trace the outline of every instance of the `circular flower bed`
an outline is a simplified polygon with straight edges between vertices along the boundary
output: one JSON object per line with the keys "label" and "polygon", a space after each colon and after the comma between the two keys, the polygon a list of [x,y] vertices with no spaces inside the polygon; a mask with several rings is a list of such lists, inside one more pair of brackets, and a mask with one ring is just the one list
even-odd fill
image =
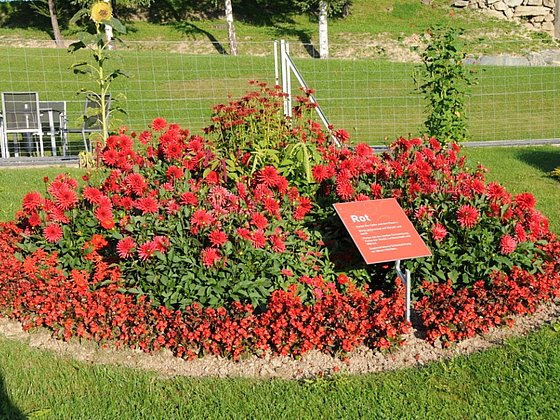
{"label": "circular flower bed", "polygon": [[129,133],[124,129],[109,138],[98,151],[99,168],[77,181],[63,174],[46,183],[46,193],[28,192],[14,223],[3,224],[0,234],[0,311],[29,327],[44,326],[60,338],[82,337],[151,351],[167,347],[177,356],[190,358],[208,354],[239,358],[243,353],[297,355],[315,349],[339,356],[362,344],[377,349],[400,344],[410,325],[404,318],[404,291],[388,265],[365,266],[332,207],[335,202],[396,197],[434,255],[406,263],[419,285],[415,290],[416,308],[428,332],[427,339],[448,344],[507,322],[513,314],[532,313],[540,302],[557,297],[560,283],[560,246],[530,194],[510,195],[501,185],[484,182],[484,168],[468,169],[457,145],[443,146],[435,139],[398,139],[385,154],[376,155],[368,145],[335,147],[329,135],[344,143],[349,139],[345,130],[326,132],[311,118],[313,105],[305,94],[299,97],[291,120],[282,115],[282,92],[254,82],[258,88],[236,101],[215,107],[211,125],[201,137],[157,117],[143,133]]}

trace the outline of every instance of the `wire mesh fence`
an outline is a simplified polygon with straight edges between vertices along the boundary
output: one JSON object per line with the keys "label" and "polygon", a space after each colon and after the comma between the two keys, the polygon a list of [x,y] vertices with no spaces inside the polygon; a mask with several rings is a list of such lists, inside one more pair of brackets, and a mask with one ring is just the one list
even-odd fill
{"label": "wire mesh fence", "polygon": [[[195,41],[129,43],[112,51],[110,65],[127,73],[129,78],[116,78],[112,86],[113,102],[127,112],[112,115],[113,126],[124,125],[135,131],[144,130],[155,117],[162,117],[196,133],[209,124],[213,106],[241,96],[249,89],[248,80],[257,80],[276,85],[273,43],[241,43],[239,56],[228,56],[220,44]],[[309,86],[316,91],[315,96],[332,126],[346,129],[354,142],[366,142],[373,145],[387,143],[400,136],[419,135],[426,117],[424,99],[417,93],[412,75],[418,63],[414,52],[409,49],[406,54],[386,54],[379,46],[331,45],[331,58],[326,60],[315,59],[312,45],[291,44],[291,56]],[[475,141],[560,138],[560,55],[556,63],[554,53],[544,42],[541,49],[532,45],[531,50],[496,42],[485,45],[484,56],[473,54],[469,59],[478,81],[467,100],[470,138]],[[71,64],[88,57],[80,54],[72,55],[64,49],[51,48],[47,45],[37,44],[25,47],[1,46],[0,91],[16,92],[27,91],[39,92],[41,101],[67,101],[67,127],[77,128],[82,118],[84,98],[76,93],[81,89],[94,87],[89,79],[71,72]],[[84,148],[81,136],[71,135],[69,154],[76,154]],[[505,50],[517,51],[517,55],[500,55]],[[297,85],[292,83],[294,95],[298,93]],[[495,57],[493,61],[484,57]]]}

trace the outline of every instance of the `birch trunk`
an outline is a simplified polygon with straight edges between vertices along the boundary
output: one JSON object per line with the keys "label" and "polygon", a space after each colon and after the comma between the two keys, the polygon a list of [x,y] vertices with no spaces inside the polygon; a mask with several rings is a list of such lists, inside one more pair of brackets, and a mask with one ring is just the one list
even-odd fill
{"label": "birch trunk", "polygon": [[237,45],[235,32],[231,0],[224,0],[226,20],[227,24],[228,34],[228,38],[230,46],[230,54],[235,56],[238,52],[237,51]]}

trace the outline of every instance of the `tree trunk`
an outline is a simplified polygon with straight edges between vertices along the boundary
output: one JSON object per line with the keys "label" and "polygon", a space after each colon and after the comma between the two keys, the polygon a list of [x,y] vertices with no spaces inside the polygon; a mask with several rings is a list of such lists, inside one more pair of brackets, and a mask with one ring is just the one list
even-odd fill
{"label": "tree trunk", "polygon": [[55,7],[54,0],[48,0],[48,4],[49,14],[53,31],[56,46],[60,48],[64,48],[64,44],[60,30],[56,13]]}
{"label": "tree trunk", "polygon": [[324,59],[328,58],[329,53],[328,38],[328,26],[327,19],[328,5],[326,1],[320,1],[319,4],[319,50],[320,58]]}
{"label": "tree trunk", "polygon": [[230,55],[237,55],[237,45],[234,24],[231,0],[224,0],[225,11],[228,33],[228,38],[230,46]]}
{"label": "tree trunk", "polygon": [[556,0],[555,7],[554,16],[554,36],[556,39],[560,39],[560,0]]}

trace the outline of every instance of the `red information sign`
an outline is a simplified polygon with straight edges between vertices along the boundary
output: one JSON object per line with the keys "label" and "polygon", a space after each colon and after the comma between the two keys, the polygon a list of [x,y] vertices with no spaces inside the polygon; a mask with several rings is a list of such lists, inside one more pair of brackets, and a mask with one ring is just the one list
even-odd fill
{"label": "red information sign", "polygon": [[392,198],[386,199],[340,203],[334,204],[335,209],[340,217],[367,264],[371,264],[430,256],[431,253],[396,200]]}

